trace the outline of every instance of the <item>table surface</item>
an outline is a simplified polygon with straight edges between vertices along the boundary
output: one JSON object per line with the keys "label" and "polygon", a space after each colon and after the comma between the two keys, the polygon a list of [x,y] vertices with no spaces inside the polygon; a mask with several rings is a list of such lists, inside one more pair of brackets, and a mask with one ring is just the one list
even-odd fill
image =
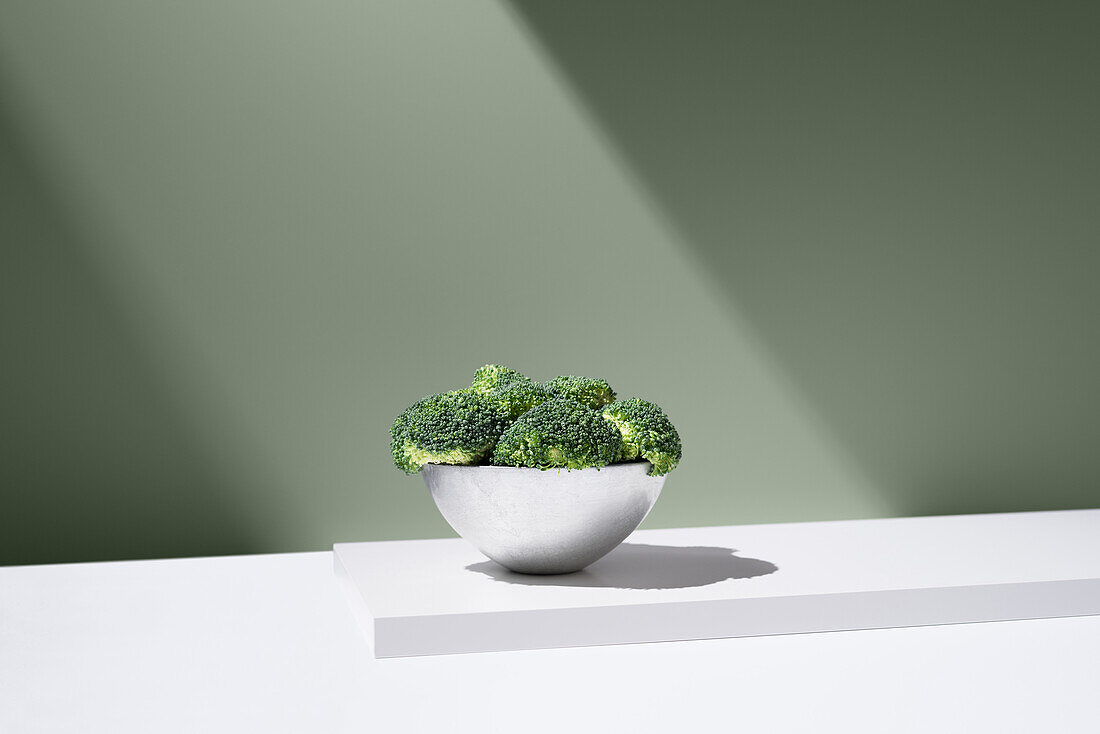
{"label": "table surface", "polygon": [[623,544],[582,572],[558,576],[530,576],[508,572],[461,539],[342,543],[334,546],[341,577],[346,577],[350,600],[369,633],[373,630],[377,657],[631,643],[1100,614],[1100,509],[643,530],[635,531]]}
{"label": "table surface", "polygon": [[451,539],[337,544],[347,564],[353,564],[375,617],[394,617],[704,601],[1027,583],[1100,578],[1100,510],[1074,510],[642,530],[637,531],[613,552],[578,574],[533,577],[510,573],[488,560],[463,539]]}
{"label": "table surface", "polygon": [[334,579],[332,553],[314,553],[0,568],[0,732],[295,732],[560,731],[656,732],[737,729],[748,732],[1097,732],[1095,693],[1100,687],[1100,616],[683,642],[374,660]]}

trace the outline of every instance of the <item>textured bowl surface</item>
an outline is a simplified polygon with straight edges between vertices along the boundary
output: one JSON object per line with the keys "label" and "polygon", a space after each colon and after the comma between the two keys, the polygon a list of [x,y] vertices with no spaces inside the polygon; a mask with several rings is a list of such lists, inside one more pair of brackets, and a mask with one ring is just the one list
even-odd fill
{"label": "textured bowl surface", "polygon": [[515,572],[535,574],[559,574],[580,570],[607,554],[635,530],[655,504],[666,476],[648,477],[649,463],[643,461],[608,466],[600,469],[565,470],[486,466],[427,465],[421,470],[436,505],[453,529],[491,559]]}

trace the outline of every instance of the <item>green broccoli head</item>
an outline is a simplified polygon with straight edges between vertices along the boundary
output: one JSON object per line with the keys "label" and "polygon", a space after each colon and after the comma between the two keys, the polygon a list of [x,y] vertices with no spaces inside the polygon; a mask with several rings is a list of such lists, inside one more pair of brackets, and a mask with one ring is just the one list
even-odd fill
{"label": "green broccoli head", "polygon": [[516,381],[484,393],[485,397],[494,402],[502,413],[511,421],[518,418],[535,406],[543,403],[552,398],[549,391],[540,384],[525,378],[521,381]]}
{"label": "green broccoli head", "polygon": [[593,409],[598,409],[616,399],[615,392],[606,380],[575,376],[559,376],[542,384],[553,397],[563,398],[581,403]]}
{"label": "green broccoli head", "polygon": [[622,438],[617,429],[596,411],[574,401],[558,398],[534,406],[503,432],[493,454],[492,463],[499,465],[535,467],[542,469],[556,468],[579,469],[605,466],[619,460],[622,452]]}
{"label": "green broccoli head", "polygon": [[467,465],[479,463],[490,454],[509,420],[497,402],[468,389],[425,397],[398,415],[391,429],[391,446],[394,464],[408,474],[417,473],[426,463]]}
{"label": "green broccoli head", "polygon": [[637,398],[607,404],[602,410],[603,417],[621,433],[624,445],[623,460],[631,460],[640,456],[653,464],[649,472],[653,476],[670,473],[677,465],[682,455],[681,442],[676,429],[660,407],[653,403]]}
{"label": "green broccoli head", "polygon": [[548,400],[551,396],[546,388],[515,370],[501,365],[487,364],[476,371],[470,390],[490,397],[510,420],[514,420],[534,406]]}
{"label": "green broccoli head", "polygon": [[470,388],[476,392],[483,393],[506,386],[515,382],[530,382],[530,379],[519,372],[503,365],[487,364],[475,371],[474,379]]}

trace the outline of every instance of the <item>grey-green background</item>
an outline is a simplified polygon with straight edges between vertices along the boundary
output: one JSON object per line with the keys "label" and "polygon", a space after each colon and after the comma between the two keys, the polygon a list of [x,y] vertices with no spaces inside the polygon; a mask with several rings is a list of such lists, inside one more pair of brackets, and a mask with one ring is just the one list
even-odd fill
{"label": "grey-green background", "polygon": [[1093,3],[593,2],[365,0],[361,2],[8,0],[0,5],[0,563],[22,563],[321,549],[336,541],[450,536],[421,483],[389,465],[387,428],[394,414],[421,395],[465,384],[480,363],[502,361],[539,378],[584,372],[661,403],[682,431],[686,456],[645,525],[655,527],[1100,506],[1100,7]]}

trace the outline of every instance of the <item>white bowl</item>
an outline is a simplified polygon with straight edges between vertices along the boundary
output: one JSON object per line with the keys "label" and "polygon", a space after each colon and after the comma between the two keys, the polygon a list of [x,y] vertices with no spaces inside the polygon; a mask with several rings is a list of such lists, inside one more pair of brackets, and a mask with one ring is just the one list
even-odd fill
{"label": "white bowl", "polygon": [[455,531],[491,559],[513,571],[531,574],[558,574],[579,571],[613,550],[642,522],[659,496],[666,476],[648,476],[649,462],[641,461],[580,470],[522,468],[489,466],[425,465],[421,471],[439,511]]}

